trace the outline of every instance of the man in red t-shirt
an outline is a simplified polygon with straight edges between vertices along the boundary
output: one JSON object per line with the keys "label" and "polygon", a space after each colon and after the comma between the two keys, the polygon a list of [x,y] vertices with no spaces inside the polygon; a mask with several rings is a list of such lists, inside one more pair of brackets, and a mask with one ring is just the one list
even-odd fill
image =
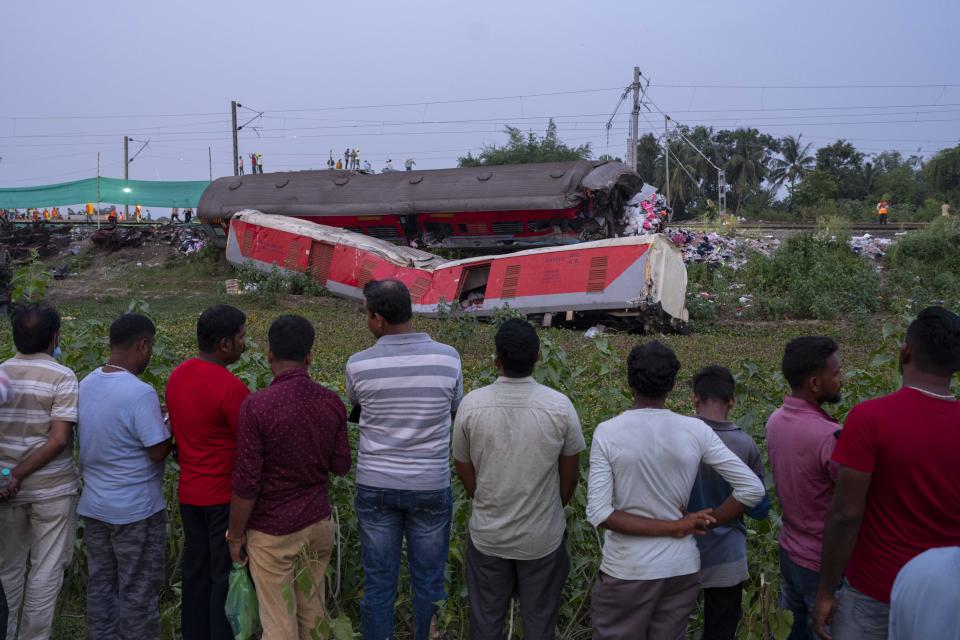
{"label": "man in red t-shirt", "polygon": [[166,397],[171,426],[177,446],[180,475],[178,491],[184,534],[181,623],[183,640],[233,640],[233,635],[224,610],[231,560],[225,537],[228,526],[235,454],[240,408],[249,393],[247,387],[226,368],[240,359],[245,347],[245,313],[230,305],[217,305],[204,310],[197,324],[199,355],[179,365],[172,373],[167,384]]}
{"label": "man in red t-shirt", "polygon": [[[956,545],[960,540],[960,404],[950,391],[952,377],[960,368],[960,317],[942,307],[929,307],[910,324],[900,355],[903,387],[895,393],[856,405],[848,416],[832,458],[839,466],[835,495],[826,518],[820,583],[814,613],[815,627],[820,638],[868,640],[887,638],[890,595],[897,573],[911,559],[928,549]],[[844,584],[838,598],[833,591],[843,572]]]}

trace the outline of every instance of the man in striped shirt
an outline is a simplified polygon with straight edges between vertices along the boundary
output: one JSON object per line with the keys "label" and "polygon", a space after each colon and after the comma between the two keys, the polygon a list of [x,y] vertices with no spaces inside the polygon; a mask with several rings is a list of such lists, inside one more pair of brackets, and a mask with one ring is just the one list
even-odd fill
{"label": "man in striped shirt", "polygon": [[16,355],[2,364],[0,368],[13,382],[14,401],[0,408],[0,468],[11,468],[11,481],[0,494],[0,581],[4,586],[10,611],[7,636],[16,639],[19,618],[19,639],[24,640],[43,640],[49,637],[57,596],[62,585],[64,568],[70,563],[76,528],[76,501],[78,478],[72,455],[73,429],[77,419],[78,382],[74,373],[58,363],[60,318],[54,309],[40,304],[15,307],[11,316]]}
{"label": "man in striped shirt", "polygon": [[429,638],[437,602],[446,599],[444,571],[448,552],[452,507],[450,461],[451,414],[456,411],[464,391],[459,354],[452,347],[433,341],[426,333],[413,333],[411,301],[407,287],[398,280],[371,281],[363,288],[368,327],[378,341],[373,347],[353,355],[346,365],[347,394],[355,412],[360,409],[356,501],[364,575],[364,594],[361,603],[361,625],[364,638],[379,640],[393,637],[394,610],[403,538],[406,537],[413,591],[415,640]]}

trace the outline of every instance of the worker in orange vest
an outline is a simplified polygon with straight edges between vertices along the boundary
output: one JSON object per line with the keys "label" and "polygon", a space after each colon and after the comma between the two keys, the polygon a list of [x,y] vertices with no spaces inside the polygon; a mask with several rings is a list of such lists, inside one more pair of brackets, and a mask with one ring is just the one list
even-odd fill
{"label": "worker in orange vest", "polygon": [[94,207],[93,203],[87,203],[85,207],[86,218],[88,222],[91,222],[94,215]]}
{"label": "worker in orange vest", "polygon": [[139,224],[142,220],[142,209],[140,204],[136,204],[135,207],[135,221]]}
{"label": "worker in orange vest", "polygon": [[878,223],[882,225],[886,225],[888,217],[889,209],[889,204],[882,198],[876,207],[878,214]]}

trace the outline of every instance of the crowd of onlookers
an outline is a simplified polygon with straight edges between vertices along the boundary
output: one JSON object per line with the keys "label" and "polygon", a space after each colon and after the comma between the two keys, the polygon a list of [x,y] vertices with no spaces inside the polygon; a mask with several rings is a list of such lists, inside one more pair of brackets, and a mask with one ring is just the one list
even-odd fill
{"label": "crowd of onlookers", "polygon": [[[163,492],[164,461],[174,452],[179,467],[178,502],[183,525],[181,630],[184,640],[233,639],[224,608],[231,562],[249,566],[265,640],[307,638],[325,611],[324,577],[337,536],[328,491],[330,474],[346,475],[353,464],[347,423],[358,423],[354,497],[363,576],[360,624],[364,639],[392,639],[401,559],[405,548],[411,583],[415,640],[443,637],[436,616],[445,591],[452,513],[450,457],[472,505],[464,556],[471,639],[501,638],[514,597],[526,639],[553,639],[572,559],[567,555],[565,508],[576,492],[586,443],[571,399],[532,378],[541,349],[534,326],[516,318],[500,324],[493,343],[498,380],[465,395],[458,351],[412,329],[410,292],[399,280],[372,281],[364,287],[366,323],[377,342],[346,361],[346,406],[339,395],[310,379],[316,332],[308,319],[291,314],[274,319],[267,336],[273,383],[253,394],[229,369],[245,350],[246,315],[228,304],[210,307],[197,319],[197,355],[176,367],[165,386],[166,424],[157,392],[138,377],[149,367],[157,330],[146,315],[123,314],[109,326],[110,359],[81,380],[60,363],[60,317],[49,305],[14,307],[11,320],[16,355],[0,366],[0,578],[9,612],[0,608],[0,633],[12,640],[48,639],[56,603],[81,517],[87,572],[86,628],[90,639],[156,639],[166,558],[167,508]],[[960,368],[960,317],[941,307],[930,307],[911,323],[899,354],[902,388],[854,407],[842,427],[823,407],[839,401],[844,377],[835,340],[803,336],[787,343],[781,366],[791,391],[765,424],[769,466],[780,507],[781,606],[794,614],[790,639],[960,638],[960,404],[951,392],[952,377]],[[626,367],[634,406],[597,426],[590,445],[585,519],[604,531],[602,559],[591,595],[591,626],[594,639],[682,638],[700,597],[704,606],[703,639],[736,638],[748,572],[746,518],[770,517],[763,459],[756,442],[730,419],[737,384],[728,369],[715,365],[697,371],[690,382],[696,415],[684,416],[666,408],[681,366],[672,349],[656,340],[632,349]]]}

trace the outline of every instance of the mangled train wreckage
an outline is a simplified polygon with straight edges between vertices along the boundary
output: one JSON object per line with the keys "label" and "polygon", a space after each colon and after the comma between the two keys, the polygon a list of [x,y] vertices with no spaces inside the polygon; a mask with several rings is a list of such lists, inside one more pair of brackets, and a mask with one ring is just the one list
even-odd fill
{"label": "mangled train wreckage", "polygon": [[552,246],[608,238],[617,235],[625,203],[644,186],[640,176],[624,163],[599,161],[576,161],[533,164],[471,167],[416,171],[395,171],[379,174],[335,170],[273,173],[220,178],[209,185],[201,197],[197,211],[213,239],[223,246],[231,215],[247,208],[264,213],[303,219],[345,229],[398,244],[429,248],[475,248]]}
{"label": "mangled train wreckage", "polygon": [[545,325],[602,323],[626,329],[651,332],[683,329],[687,320],[685,301],[687,274],[679,249],[661,235],[624,237],[451,261],[429,253],[346,230],[287,217],[268,215],[253,210],[235,213],[230,220],[226,251],[227,260],[234,265],[251,265],[260,270],[305,274],[335,295],[361,301],[363,287],[369,281],[396,277],[409,287],[415,314],[440,316],[453,307],[480,317],[493,315],[498,309],[509,307]]}

